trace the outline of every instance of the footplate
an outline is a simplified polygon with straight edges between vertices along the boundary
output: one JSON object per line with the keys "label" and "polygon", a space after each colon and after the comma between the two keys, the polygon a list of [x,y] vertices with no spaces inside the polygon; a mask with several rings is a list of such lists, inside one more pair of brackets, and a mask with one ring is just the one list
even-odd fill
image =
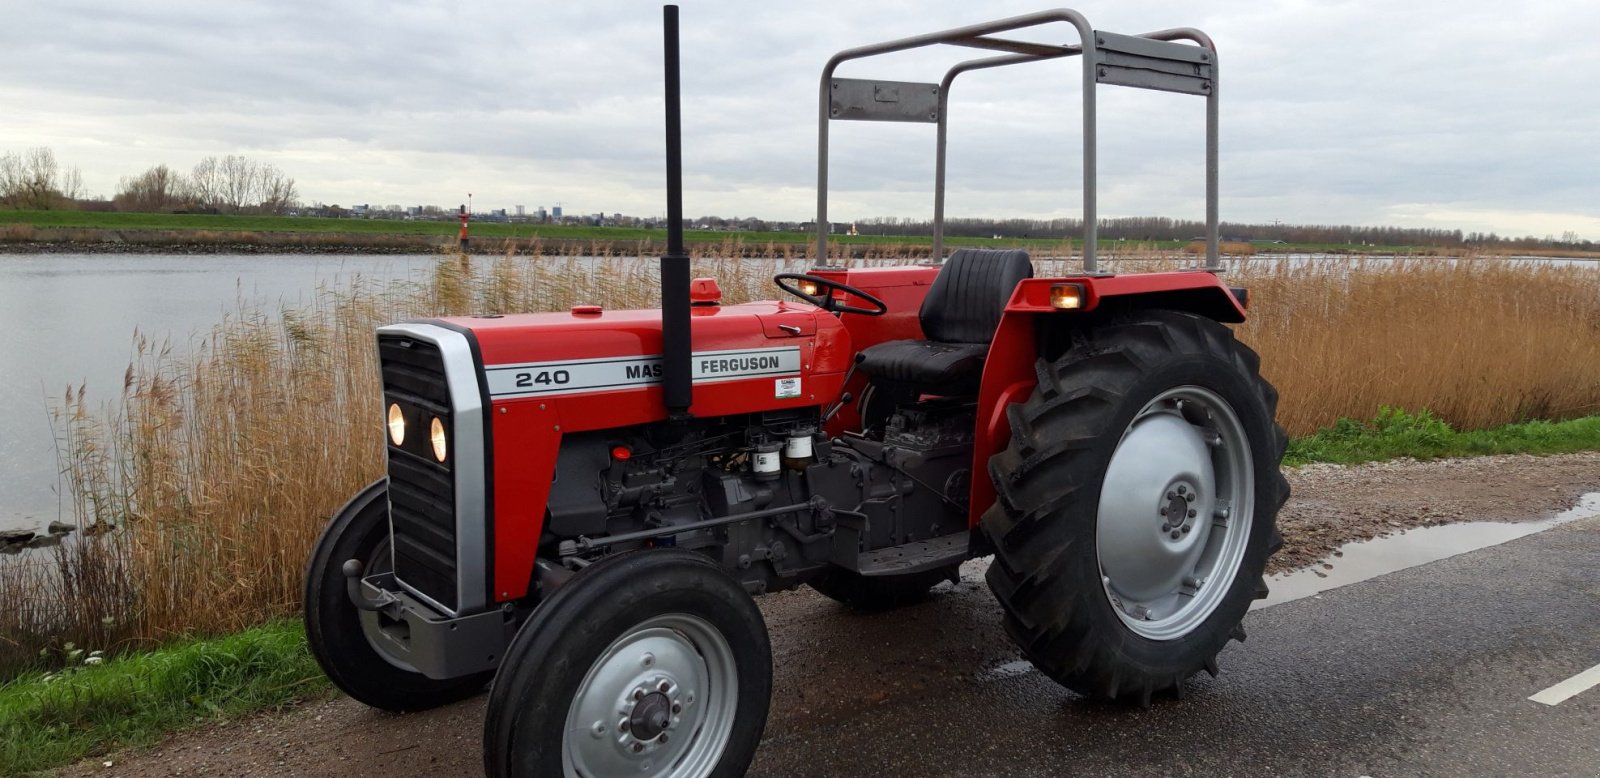
{"label": "footplate", "polygon": [[857,572],[867,577],[898,575],[920,572],[966,561],[969,557],[970,532],[964,531],[926,540],[862,552],[857,559]]}

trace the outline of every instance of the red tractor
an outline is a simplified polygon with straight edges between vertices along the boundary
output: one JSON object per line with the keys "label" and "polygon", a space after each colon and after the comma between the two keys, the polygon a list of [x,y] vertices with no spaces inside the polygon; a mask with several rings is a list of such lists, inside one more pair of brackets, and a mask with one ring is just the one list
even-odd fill
{"label": "red tractor", "polygon": [[[1278,469],[1286,438],[1274,421],[1276,391],[1258,374],[1258,358],[1223,325],[1243,321],[1247,296],[1218,279],[1215,49],[1201,32],[1183,28],[1130,37],[1095,30],[1073,10],[1045,12],[848,50],[829,60],[820,82],[817,258],[827,254],[827,131],[832,120],[887,120],[938,124],[935,264],[873,268],[824,266],[773,280],[797,300],[721,305],[714,280],[691,279],[682,246],[675,7],[666,16],[669,252],[661,259],[663,309],[447,317],[388,325],[378,331],[388,441],[386,474],[334,515],[309,564],[305,597],[309,646],[334,683],[353,698],[385,710],[417,710],[468,697],[493,680],[483,740],[488,775],[738,775],[751,761],[766,720],[772,679],[768,632],[751,595],[806,585],[853,608],[882,609],[917,600],[968,560],[993,555],[985,576],[1018,649],[1047,676],[1084,695],[1145,702],[1215,664],[1253,600],[1264,595],[1263,568],[1280,543],[1273,524],[1288,488]],[[945,119],[950,83],[964,70],[1068,57],[1082,58],[1085,186],[1082,275],[1038,279],[1025,251],[962,248],[944,257],[942,235]],[[1094,90],[1106,83],[1202,95],[1208,104],[1206,269],[1117,276],[1096,270]],[[847,61],[940,43],[1002,52],[955,65],[939,84],[839,79],[833,71]],[[1053,21],[1075,26],[1079,45],[1043,45],[997,35]]]}

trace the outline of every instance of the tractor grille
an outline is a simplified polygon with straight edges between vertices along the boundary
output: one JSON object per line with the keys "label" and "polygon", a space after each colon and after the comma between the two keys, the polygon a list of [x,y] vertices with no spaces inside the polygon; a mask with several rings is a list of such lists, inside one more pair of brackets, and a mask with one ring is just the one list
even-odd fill
{"label": "tractor grille", "polygon": [[442,356],[436,344],[410,337],[385,335],[378,338],[386,412],[390,404],[398,404],[407,420],[407,434],[399,447],[389,441],[387,457],[395,576],[419,593],[452,610],[457,607],[458,595],[455,482],[452,470],[453,451],[442,464],[434,459],[428,433],[432,419],[438,417],[449,429],[453,429],[450,398]]}

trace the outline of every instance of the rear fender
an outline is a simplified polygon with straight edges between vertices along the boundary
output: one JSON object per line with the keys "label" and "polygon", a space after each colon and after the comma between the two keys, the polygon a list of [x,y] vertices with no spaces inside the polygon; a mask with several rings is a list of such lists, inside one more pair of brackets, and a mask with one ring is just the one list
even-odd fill
{"label": "rear fender", "polygon": [[[979,396],[977,427],[975,431],[968,524],[974,528],[996,497],[994,485],[987,475],[989,459],[1008,445],[1011,432],[1006,410],[1010,405],[1026,400],[1037,385],[1037,360],[1043,352],[1040,336],[1085,326],[1113,310],[1161,309],[1191,312],[1225,323],[1244,322],[1243,290],[1231,290],[1213,273],[1198,271],[1095,277],[1034,278],[1022,281],[1008,301],[985,362]],[[1055,308],[1051,302],[1051,288],[1063,284],[1078,285],[1082,290],[1080,307],[1069,310]]]}

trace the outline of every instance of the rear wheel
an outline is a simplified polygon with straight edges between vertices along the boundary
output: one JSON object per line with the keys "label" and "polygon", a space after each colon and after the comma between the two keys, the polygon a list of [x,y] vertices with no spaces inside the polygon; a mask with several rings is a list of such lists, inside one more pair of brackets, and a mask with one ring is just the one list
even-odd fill
{"label": "rear wheel", "polygon": [[997,550],[986,579],[1005,610],[1004,625],[1029,659],[1049,676],[1071,689],[1097,697],[1149,699],[1152,693],[1177,686],[1200,669],[1216,672],[1216,656],[1230,638],[1243,640],[1242,620],[1252,600],[1266,595],[1262,577],[1267,559],[1281,545],[1274,519],[1289,490],[1278,469],[1287,438],[1273,420],[1277,393],[1258,373],[1258,358],[1220,323],[1177,312],[1145,312],[1089,332],[1056,361],[1039,361],[1039,386],[1027,401],[1009,409],[1013,440],[989,465],[1000,498],[983,516],[982,526]]}
{"label": "rear wheel", "polygon": [[855,572],[839,568],[829,569],[808,582],[810,586],[827,597],[856,610],[871,612],[887,611],[927,600],[930,589],[942,581],[959,581],[959,565],[950,565],[922,572],[890,576],[863,576]]}
{"label": "rear wheel", "polygon": [[386,479],[377,481],[365,488],[336,513],[317,543],[305,576],[304,619],[310,651],[337,688],[364,704],[389,711],[416,711],[440,706],[481,692],[493,673],[441,680],[429,678],[406,666],[402,660],[381,654],[362,628],[359,611],[348,597],[342,566],[347,560],[358,559],[368,573],[386,572],[391,566]]}
{"label": "rear wheel", "polygon": [[770,647],[764,621],[750,596],[707,557],[687,550],[661,549],[623,554],[596,562],[571,579],[535,611],[515,637],[492,687],[484,729],[484,765],[488,776],[632,776],[686,778],[742,775],[753,758],[766,719],[772,681]]}

